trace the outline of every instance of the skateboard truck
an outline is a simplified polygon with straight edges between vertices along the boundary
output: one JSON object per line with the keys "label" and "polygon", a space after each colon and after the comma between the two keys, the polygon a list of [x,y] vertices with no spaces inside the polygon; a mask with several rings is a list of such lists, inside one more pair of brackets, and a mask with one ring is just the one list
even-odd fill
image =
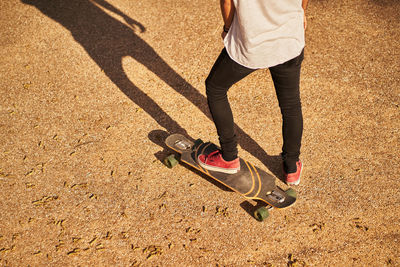
{"label": "skateboard truck", "polygon": [[191,148],[191,145],[190,144],[186,142],[181,140],[178,140],[175,142],[175,146],[180,149],[185,150],[187,150]]}
{"label": "skateboard truck", "polygon": [[279,203],[283,203],[285,199],[285,197],[281,194],[279,192],[273,191],[271,192],[267,192],[267,194],[266,194],[268,198],[269,198],[273,201]]}

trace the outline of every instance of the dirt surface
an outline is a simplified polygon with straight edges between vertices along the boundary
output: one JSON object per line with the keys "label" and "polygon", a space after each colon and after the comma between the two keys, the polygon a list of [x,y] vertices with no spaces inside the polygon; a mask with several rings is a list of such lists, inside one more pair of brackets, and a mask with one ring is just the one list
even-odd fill
{"label": "dirt surface", "polygon": [[[305,165],[301,184],[296,187],[299,197],[295,206],[284,210],[273,210],[268,221],[258,222],[252,216],[253,204],[181,165],[173,169],[166,168],[161,161],[169,152],[163,142],[168,133],[184,133],[193,138],[216,141],[217,137],[206,104],[204,81],[222,46],[220,35],[222,27],[218,1],[148,0],[68,0],[11,0],[0,2],[0,102],[0,266],[273,266],[400,266],[400,145],[400,2],[396,0],[311,0],[308,9],[307,43],[301,81],[304,122],[302,157]],[[241,156],[279,177],[281,168],[278,156],[282,145],[280,112],[268,70],[259,70],[235,85],[229,94],[237,125]]]}

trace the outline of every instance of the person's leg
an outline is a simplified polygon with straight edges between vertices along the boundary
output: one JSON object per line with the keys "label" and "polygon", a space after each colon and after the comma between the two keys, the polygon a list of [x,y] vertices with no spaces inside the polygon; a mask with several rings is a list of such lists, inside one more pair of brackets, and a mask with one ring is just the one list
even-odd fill
{"label": "person's leg", "polygon": [[300,97],[300,90],[299,86],[300,82],[300,72],[301,66],[304,56],[304,50],[299,56],[282,64],[270,68],[270,72],[273,80],[283,119],[282,131],[283,137],[283,141],[282,154],[284,162],[284,171],[287,173],[295,173],[297,169],[297,163],[299,159],[303,127],[303,121]]}
{"label": "person's leg", "polygon": [[251,73],[255,70],[247,68],[237,63],[231,59],[224,48],[214,64],[206,81],[206,91],[209,108],[216,127],[219,138],[223,160],[230,161],[237,158],[237,142],[234,130],[234,121],[232,111],[228,100],[227,93],[231,86]]}

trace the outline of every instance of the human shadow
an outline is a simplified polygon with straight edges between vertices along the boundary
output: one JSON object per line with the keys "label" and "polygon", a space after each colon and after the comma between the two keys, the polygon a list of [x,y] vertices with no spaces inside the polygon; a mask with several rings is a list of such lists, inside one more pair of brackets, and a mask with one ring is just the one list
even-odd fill
{"label": "human shadow", "polygon": [[[186,131],[163,110],[160,106],[129,79],[122,66],[122,58],[131,57],[155,74],[170,87],[183,96],[207,116],[211,121],[211,116],[208,109],[206,98],[196,89],[167,64],[157,53],[154,49],[139,36],[141,32],[145,32],[145,27],[137,21],[131,18],[110,4],[103,0],[20,0],[24,3],[34,6],[44,14],[69,30],[74,39],[83,47],[88,54],[104,72],[107,77],[126,95],[137,105],[153,118],[159,125],[171,133],[179,133],[187,135]],[[236,130],[239,145],[259,160],[273,173],[278,177],[281,177],[277,156],[270,156],[248,135],[242,129],[236,125]],[[127,25],[107,14],[103,9],[107,10],[123,18]],[[173,92],[165,92],[166,95]]]}

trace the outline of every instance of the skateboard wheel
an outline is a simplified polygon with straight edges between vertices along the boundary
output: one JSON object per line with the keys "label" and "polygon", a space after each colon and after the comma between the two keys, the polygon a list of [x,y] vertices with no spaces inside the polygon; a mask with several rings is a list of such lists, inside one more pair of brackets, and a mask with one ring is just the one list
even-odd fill
{"label": "skateboard wheel", "polygon": [[294,189],[290,188],[286,190],[285,193],[291,197],[296,198],[297,198],[297,193]]}
{"label": "skateboard wheel", "polygon": [[179,162],[174,154],[172,154],[170,155],[164,159],[164,163],[168,168],[172,168],[178,164]]}
{"label": "skateboard wheel", "polygon": [[269,210],[265,207],[260,207],[262,208],[258,208],[254,213],[254,217],[259,221],[262,221],[269,217]]}

